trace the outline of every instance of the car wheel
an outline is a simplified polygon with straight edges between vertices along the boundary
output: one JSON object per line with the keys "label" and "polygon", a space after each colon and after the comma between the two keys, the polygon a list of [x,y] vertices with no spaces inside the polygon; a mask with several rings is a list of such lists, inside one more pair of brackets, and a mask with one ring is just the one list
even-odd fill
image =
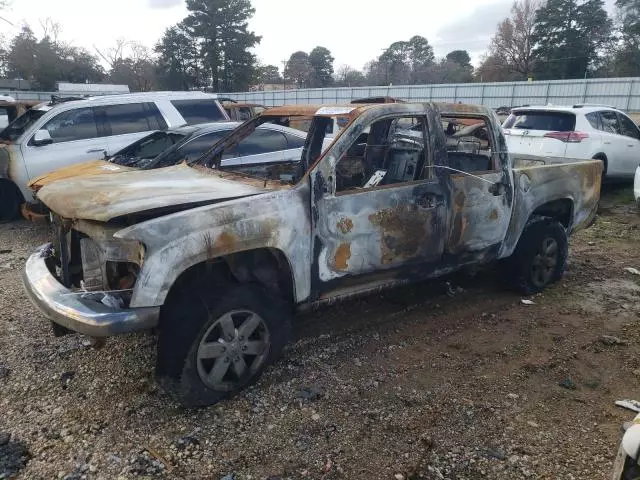
{"label": "car wheel", "polygon": [[528,295],[538,293],[561,278],[565,270],[568,253],[568,239],[563,225],[553,219],[540,218],[530,223],[524,230],[513,255],[508,263],[511,271],[511,278],[515,280],[514,284],[521,293]]}
{"label": "car wheel", "polygon": [[5,180],[0,180],[0,222],[8,222],[17,219],[20,213],[20,206],[22,202],[22,197],[20,192],[16,186],[12,182]]}
{"label": "car wheel", "polygon": [[600,160],[603,164],[603,168],[601,178],[601,183],[604,183],[607,171],[608,166],[607,162],[607,158],[603,154],[599,154],[594,157],[593,156],[593,160]]}
{"label": "car wheel", "polygon": [[267,365],[271,364],[280,354],[290,337],[292,309],[284,300],[269,295],[257,285],[240,285],[229,288],[215,296],[209,295],[201,288],[189,288],[185,284],[162,312],[158,345],[157,374],[160,384],[179,403],[186,407],[199,407],[213,404],[236,393],[258,380]]}

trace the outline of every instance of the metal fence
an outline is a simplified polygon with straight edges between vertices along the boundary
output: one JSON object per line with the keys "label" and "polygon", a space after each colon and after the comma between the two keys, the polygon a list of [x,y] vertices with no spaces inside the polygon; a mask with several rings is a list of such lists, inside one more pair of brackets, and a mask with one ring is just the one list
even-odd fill
{"label": "metal fence", "polygon": [[358,98],[380,96],[389,96],[409,101],[459,102],[485,105],[494,108],[527,105],[571,105],[581,103],[602,104],[611,106],[630,112],[640,112],[640,77],[620,78],[519,82],[448,84],[380,87],[357,87],[266,91],[219,94],[243,102],[257,103],[269,106],[288,104],[342,104]]}

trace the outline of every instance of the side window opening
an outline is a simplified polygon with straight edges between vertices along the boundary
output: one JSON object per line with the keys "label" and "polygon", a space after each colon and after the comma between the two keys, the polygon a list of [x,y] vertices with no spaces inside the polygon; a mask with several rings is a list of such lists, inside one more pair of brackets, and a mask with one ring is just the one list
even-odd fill
{"label": "side window opening", "polygon": [[155,113],[144,103],[132,103],[128,104],[107,105],[99,108],[104,118],[112,136],[151,131],[160,129]]}
{"label": "side window opening", "polygon": [[226,120],[218,104],[215,100],[172,100],[171,103],[177,109],[180,114],[189,125],[193,125],[210,122],[217,122]]}
{"label": "side window opening", "polygon": [[483,117],[443,117],[442,121],[446,139],[446,147],[449,165],[452,168],[468,173],[475,173],[498,170],[495,164],[494,146],[488,125]]}
{"label": "side window opening", "polygon": [[610,111],[600,111],[599,114],[601,120],[602,126],[602,130],[606,132],[620,135],[622,134],[619,123],[617,113]]}
{"label": "side window opening", "polygon": [[93,108],[79,108],[60,113],[45,124],[43,128],[48,131],[54,143],[60,143],[72,141],[96,138],[99,137],[95,118]]}
{"label": "side window opening", "polygon": [[622,134],[628,137],[636,139],[640,139],[640,132],[637,127],[627,116],[620,114],[620,122],[621,126]]}
{"label": "side window opening", "polygon": [[588,121],[593,128],[599,130],[603,130],[603,128],[602,124],[600,120],[600,116],[596,112],[592,112],[585,115],[585,116]]}
{"label": "side window opening", "polygon": [[397,117],[376,121],[364,130],[338,162],[336,166],[336,186],[338,192],[388,185],[400,184],[416,180],[420,178],[427,156],[427,150],[425,142],[425,123],[423,117]]}
{"label": "side window opening", "polygon": [[263,129],[256,129],[253,133],[241,141],[238,145],[231,149],[227,150],[223,156],[223,159],[268,153],[287,149],[287,142],[285,136],[280,132]]}

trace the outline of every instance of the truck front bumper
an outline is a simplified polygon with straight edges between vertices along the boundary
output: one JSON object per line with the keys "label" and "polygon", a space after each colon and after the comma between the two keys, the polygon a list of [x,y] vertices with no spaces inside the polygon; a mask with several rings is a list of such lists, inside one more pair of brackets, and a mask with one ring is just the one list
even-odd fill
{"label": "truck front bumper", "polygon": [[82,298],[82,294],[71,290],[63,286],[50,271],[46,263],[46,259],[51,249],[51,243],[40,246],[28,259],[23,274],[23,281],[24,287],[32,303],[41,310],[44,315],[54,322],[73,331],[94,337],[105,337],[137,331],[150,329],[158,325],[160,307],[149,307],[128,309],[110,308],[98,301],[87,298]]}

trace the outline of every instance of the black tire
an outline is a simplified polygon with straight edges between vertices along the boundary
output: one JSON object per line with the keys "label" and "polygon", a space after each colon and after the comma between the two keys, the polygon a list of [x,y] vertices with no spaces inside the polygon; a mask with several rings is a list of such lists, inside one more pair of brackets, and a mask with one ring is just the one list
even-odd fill
{"label": "black tire", "polygon": [[[158,343],[156,373],[159,382],[166,392],[184,407],[201,407],[213,404],[238,392],[258,380],[266,366],[274,362],[290,339],[291,331],[292,308],[285,300],[267,294],[263,288],[253,284],[234,285],[216,295],[212,295],[201,287],[195,289],[193,284],[186,283],[173,292],[167,304],[162,308]],[[218,362],[224,362],[227,366],[218,383],[219,389],[206,384],[203,378],[211,379]],[[246,339],[242,338],[243,325],[250,323],[250,313],[256,314],[260,321],[259,326],[250,332]],[[221,347],[226,353],[216,352],[217,357],[202,359],[203,341],[208,346]],[[220,322],[228,322],[230,317],[234,323],[235,339],[228,342],[224,328]],[[243,353],[249,344],[253,350],[261,341],[262,346],[259,354]],[[240,356],[246,369],[245,375],[240,376],[236,366]]]}
{"label": "black tire", "polygon": [[549,285],[561,279],[565,271],[568,254],[568,241],[566,231],[562,224],[552,219],[544,218],[538,218],[533,220],[525,227],[514,253],[507,264],[511,278],[516,289],[524,295],[531,295],[542,291]]}
{"label": "black tire", "polygon": [[22,197],[21,193],[17,187],[13,182],[6,180],[0,180],[0,223],[16,220],[20,214],[20,208],[22,201]]}
{"label": "black tire", "polygon": [[605,179],[607,171],[608,166],[608,162],[606,156],[603,154],[599,154],[595,156],[594,155],[593,160],[600,160],[603,164],[603,170],[601,176],[601,185],[605,183]]}

